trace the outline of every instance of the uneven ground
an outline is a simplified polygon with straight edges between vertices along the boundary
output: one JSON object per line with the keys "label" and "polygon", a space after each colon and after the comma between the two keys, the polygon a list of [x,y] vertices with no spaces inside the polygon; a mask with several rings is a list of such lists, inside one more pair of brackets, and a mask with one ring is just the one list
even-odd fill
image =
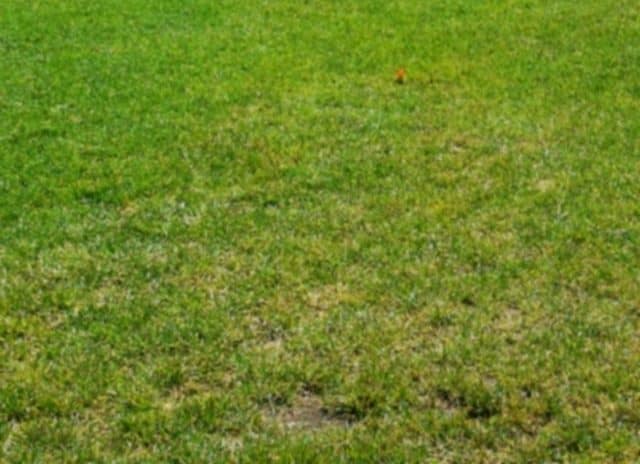
{"label": "uneven ground", "polygon": [[[348,0],[344,1],[130,0],[5,0],[0,3],[0,462],[57,462],[636,462],[640,457],[640,11],[637,0]],[[400,65],[408,69],[407,85],[395,85],[392,74]]]}

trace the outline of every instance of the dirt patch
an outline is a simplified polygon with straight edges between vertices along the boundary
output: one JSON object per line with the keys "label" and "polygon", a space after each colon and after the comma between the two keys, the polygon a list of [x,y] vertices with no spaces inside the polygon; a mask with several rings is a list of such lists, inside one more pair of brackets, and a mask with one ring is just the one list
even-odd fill
{"label": "dirt patch", "polygon": [[329,413],[322,400],[319,396],[311,392],[305,391],[295,397],[291,404],[271,411],[267,415],[271,420],[275,421],[287,429],[310,430],[315,430],[327,427],[342,427],[350,425],[350,421],[345,418]]}

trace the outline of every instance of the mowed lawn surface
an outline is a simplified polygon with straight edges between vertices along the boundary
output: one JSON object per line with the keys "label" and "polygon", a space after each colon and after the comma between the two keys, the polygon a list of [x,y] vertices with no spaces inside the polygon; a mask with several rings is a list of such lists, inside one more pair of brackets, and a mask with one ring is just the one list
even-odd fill
{"label": "mowed lawn surface", "polygon": [[[638,462],[640,451],[640,10],[637,0],[390,0],[305,1],[156,0],[5,0],[0,3],[0,462]],[[407,83],[398,86],[392,77],[399,66],[407,69]]]}

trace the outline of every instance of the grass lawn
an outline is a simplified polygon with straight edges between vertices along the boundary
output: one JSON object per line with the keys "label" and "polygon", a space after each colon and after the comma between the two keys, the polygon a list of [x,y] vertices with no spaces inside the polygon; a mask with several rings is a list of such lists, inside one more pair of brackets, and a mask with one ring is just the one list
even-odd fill
{"label": "grass lawn", "polygon": [[[614,463],[640,461],[640,7],[637,0],[317,0],[4,0],[0,2],[0,463],[117,462],[121,463],[276,462]],[[395,84],[393,75],[400,66],[408,71],[405,85]]]}

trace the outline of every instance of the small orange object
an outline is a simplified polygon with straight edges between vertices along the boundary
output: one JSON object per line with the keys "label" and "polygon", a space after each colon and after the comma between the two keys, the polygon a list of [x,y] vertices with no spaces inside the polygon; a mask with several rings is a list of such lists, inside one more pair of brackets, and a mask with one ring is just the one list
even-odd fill
{"label": "small orange object", "polygon": [[396,71],[395,76],[395,80],[397,84],[404,84],[406,79],[406,71],[404,68],[400,68]]}

